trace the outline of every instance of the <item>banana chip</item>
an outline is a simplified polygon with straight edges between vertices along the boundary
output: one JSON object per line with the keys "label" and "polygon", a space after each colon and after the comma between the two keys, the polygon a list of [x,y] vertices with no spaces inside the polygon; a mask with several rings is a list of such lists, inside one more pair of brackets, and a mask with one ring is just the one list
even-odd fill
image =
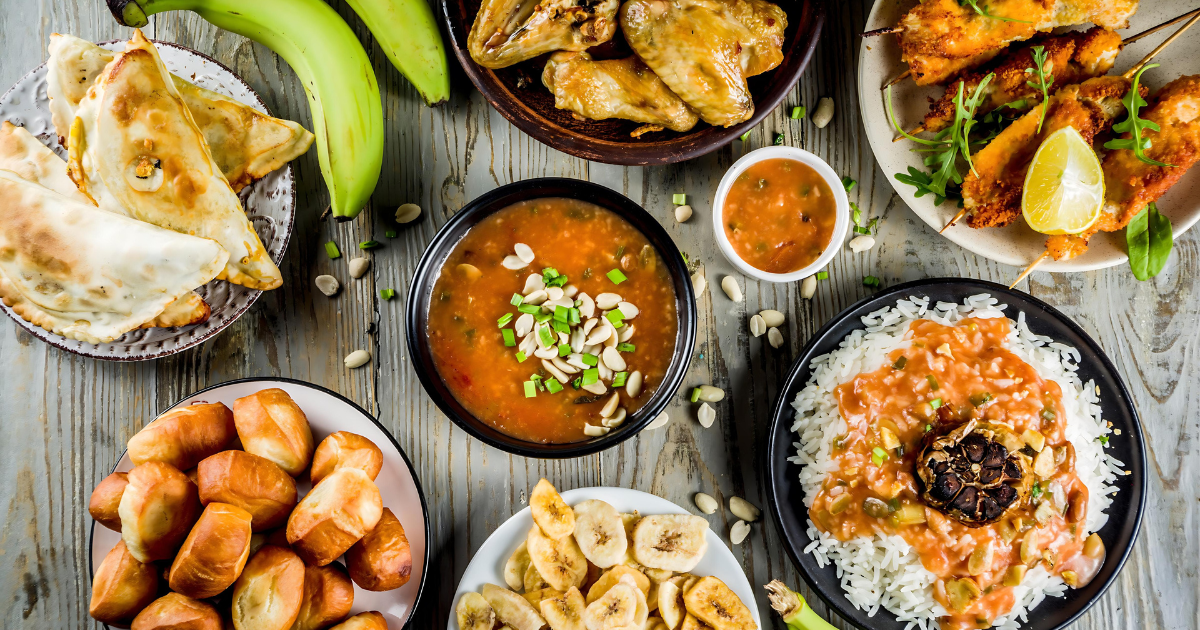
{"label": "banana chip", "polygon": [[526,543],[522,542],[518,548],[510,557],[506,563],[504,570],[504,579],[509,588],[515,591],[518,591],[524,588],[527,592],[529,589],[525,587],[525,576],[530,565],[530,559]]}
{"label": "banana chip", "polygon": [[587,500],[574,507],[575,519],[574,536],[582,552],[587,559],[598,567],[605,568],[611,567],[622,562],[626,555],[628,544],[627,533],[620,513],[608,503],[598,500]]}
{"label": "banana chip", "polygon": [[530,506],[533,519],[542,530],[546,536],[555,540],[564,538],[571,535],[575,529],[575,518],[574,511],[565,502],[553,486],[545,479],[541,479],[535,487],[530,496]]}
{"label": "banana chip", "polygon": [[650,580],[644,575],[627,565],[618,565],[603,574],[600,578],[588,591],[586,602],[590,604],[601,598],[605,593],[619,582],[622,577],[629,577],[644,595],[648,594],[650,587]]}
{"label": "banana chip", "polygon": [[499,621],[510,626],[515,630],[539,630],[547,624],[537,610],[523,597],[508,589],[491,584],[485,584],[481,590],[482,596],[490,605]]}
{"label": "banana chip", "polygon": [[538,571],[535,565],[530,562],[522,578],[522,584],[526,593],[535,592],[550,586]]}
{"label": "banana chip", "polygon": [[541,602],[547,599],[564,595],[563,591],[547,587],[533,591],[524,593],[523,596],[536,610],[539,607]]}
{"label": "banana chip", "polygon": [[687,614],[680,626],[680,630],[715,630],[715,629],[701,621],[691,614]]}
{"label": "banana chip", "polygon": [[632,544],[634,559],[649,568],[683,572],[691,571],[703,558],[708,546],[706,538],[709,523],[705,519],[692,515],[652,515],[641,518],[634,528]]}
{"label": "banana chip", "polygon": [[682,622],[687,613],[685,607],[681,588],[675,581],[671,580],[660,584],[658,588],[658,610],[659,614],[669,630],[675,630]]}
{"label": "banana chip", "polygon": [[456,607],[456,616],[460,630],[492,630],[496,621],[496,614],[486,599],[478,593],[468,592],[461,596]]}
{"label": "banana chip", "polygon": [[716,630],[757,630],[752,615],[740,599],[726,584],[716,577],[709,576],[701,578],[684,593],[684,601],[687,612]]}
{"label": "banana chip", "polygon": [[540,606],[543,616],[552,630],[586,630],[583,618],[586,607],[586,603],[578,588],[572,587],[565,593],[541,600]]}
{"label": "banana chip", "polygon": [[567,536],[556,540],[545,535],[541,527],[535,526],[530,529],[526,541],[531,560],[531,565],[551,587],[564,591],[573,586],[577,587],[582,585],[587,575],[587,561],[572,536]]}

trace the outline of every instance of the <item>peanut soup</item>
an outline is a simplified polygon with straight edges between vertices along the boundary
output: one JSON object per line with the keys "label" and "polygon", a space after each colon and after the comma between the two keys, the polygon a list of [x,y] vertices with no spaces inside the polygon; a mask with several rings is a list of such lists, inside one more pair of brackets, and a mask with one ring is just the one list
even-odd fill
{"label": "peanut soup", "polygon": [[434,363],[441,377],[460,404],[480,420],[513,437],[531,442],[568,443],[606,434],[644,405],[660,385],[673,358],[678,324],[672,279],[659,253],[635,227],[608,209],[574,199],[548,198],[517,203],[492,214],[471,228],[446,259],[431,295],[427,327]]}
{"label": "peanut soup", "polygon": [[824,178],[813,168],[799,161],[786,158],[774,158],[754,163],[738,176],[727,195],[722,209],[725,233],[737,255],[748,264],[763,271],[780,274],[801,270],[817,260],[829,244],[836,224],[837,205],[832,190]]}
{"label": "peanut soup", "polygon": [[809,510],[816,527],[844,541],[877,533],[898,534],[914,547],[924,567],[939,577],[933,596],[951,615],[942,620],[942,628],[985,628],[1013,607],[1013,587],[1021,583],[1026,571],[1040,565],[1075,588],[1091,581],[1103,562],[1103,542],[1084,530],[1089,491],[1076,473],[1074,448],[1066,437],[1066,417],[1059,384],[1043,379],[1035,368],[1002,346],[1011,326],[1007,319],[968,318],[951,326],[924,319],[912,323],[909,343],[888,355],[888,365],[838,386],[834,394],[849,430],[836,438],[831,458],[836,464]]}

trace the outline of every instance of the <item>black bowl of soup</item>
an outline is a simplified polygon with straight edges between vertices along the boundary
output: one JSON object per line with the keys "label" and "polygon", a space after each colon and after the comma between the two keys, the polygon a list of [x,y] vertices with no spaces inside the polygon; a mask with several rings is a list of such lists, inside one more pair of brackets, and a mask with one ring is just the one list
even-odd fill
{"label": "black bowl of soup", "polygon": [[475,199],[443,226],[422,257],[410,285],[406,314],[408,346],[423,386],[442,411],[469,434],[501,450],[520,455],[547,458],[573,457],[598,452],[633,436],[662,412],[681,385],[695,345],[697,314],[687,266],[675,244],[658,222],[636,203],[606,187],[572,178],[541,178],[506,185]]}

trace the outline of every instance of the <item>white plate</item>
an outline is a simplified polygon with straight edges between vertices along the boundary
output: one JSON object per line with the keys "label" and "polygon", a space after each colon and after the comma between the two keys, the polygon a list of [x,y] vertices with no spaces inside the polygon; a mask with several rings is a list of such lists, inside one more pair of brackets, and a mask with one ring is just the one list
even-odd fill
{"label": "white plate", "polygon": [[[504,587],[503,569],[508,559],[524,540],[533,523],[530,508],[526,507],[497,528],[475,554],[465,570],[455,593],[447,625],[447,630],[460,630],[453,609],[462,593],[479,591],[486,582]],[[752,588],[737,560],[718,534],[710,528],[707,533],[708,550],[704,557],[691,573],[700,576],[715,576],[727,584],[749,609],[757,626],[763,628]],[[637,490],[609,487],[589,487],[561,492],[562,497],[571,506],[586,500],[596,499],[605,501],[622,513],[636,511],[643,516],[658,514],[688,514],[688,511],[665,499]]]}
{"label": "white plate", "polygon": [[[213,281],[195,291],[211,306],[211,316],[206,323],[187,327],[142,329],[129,332],[110,343],[96,345],[60,337],[31,324],[0,303],[0,308],[22,328],[36,337],[60,349],[98,359],[125,361],[147,360],[172,355],[209,339],[231,324],[254,303],[262,292],[221,281]],[[240,192],[243,205],[268,253],[277,265],[282,261],[294,224],[296,196],[292,167],[289,165],[270,174]],[[198,85],[225,95],[265,113],[270,113],[265,104],[249,86],[224,65],[198,52],[173,44],[155,41],[155,45],[169,71]],[[22,126],[65,159],[66,151],[59,143],[51,118],[46,87],[46,64],[31,71],[0,97],[0,119]],[[124,50],[124,41],[100,43],[103,47],[113,50]]]}
{"label": "white plate", "polygon": [[[892,143],[896,135],[888,120],[881,86],[908,68],[900,59],[899,45],[893,35],[862,38],[859,51],[858,90],[863,122],[875,157],[886,177],[899,195],[918,216],[936,230],[940,230],[958,210],[950,201],[936,207],[930,194],[918,199],[914,195],[915,188],[894,180],[894,174],[906,172],[909,166],[922,167],[920,154],[909,151],[915,144],[908,140]],[[1005,228],[972,229],[962,221],[945,232],[946,237],[970,251],[1001,263],[1024,267],[1044,251],[1045,236],[1034,232],[1021,220]],[[1200,71],[1200,35],[1193,30],[1175,41],[1154,60],[1163,66],[1143,74],[1144,83],[1154,90],[1179,76]],[[1042,263],[1038,270],[1059,272],[1082,271],[1109,267],[1126,262],[1124,230],[1112,233],[1101,233],[1092,238],[1088,251],[1075,259]],[[1159,209],[1171,219],[1176,239],[1200,219],[1200,169],[1193,169],[1158,202]],[[907,79],[893,86],[893,99],[898,123],[908,130],[921,123],[928,108],[928,98],[939,98],[945,90],[939,86],[919,87]],[[1192,3],[1169,0],[1142,0],[1129,28],[1119,32],[1125,38],[1195,9]],[[863,31],[893,26],[908,9],[916,4],[913,0],[877,0]],[[1128,45],[1121,53],[1112,74],[1124,72],[1174,32],[1180,24]]]}
{"label": "white plate", "polygon": [[[410,545],[413,563],[410,581],[397,590],[371,593],[354,585],[354,604],[352,614],[374,610],[382,613],[393,630],[402,629],[419,600],[424,585],[429,558],[427,510],[422,490],[409,461],[394,439],[366,412],[344,397],[314,385],[288,379],[262,378],[240,380],[214,386],[183,399],[172,408],[199,402],[221,402],[232,408],[234,400],[268,388],[281,388],[290,395],[307,417],[316,443],[331,433],[342,430],[362,435],[378,445],[383,453],[383,465],[376,482],[381,493],[383,505],[391,509],[403,526]],[[92,576],[105,556],[120,539],[120,534],[91,521],[89,572]],[[125,452],[113,471],[127,472],[133,467]],[[302,495],[309,490],[308,482],[297,479],[297,489]]]}

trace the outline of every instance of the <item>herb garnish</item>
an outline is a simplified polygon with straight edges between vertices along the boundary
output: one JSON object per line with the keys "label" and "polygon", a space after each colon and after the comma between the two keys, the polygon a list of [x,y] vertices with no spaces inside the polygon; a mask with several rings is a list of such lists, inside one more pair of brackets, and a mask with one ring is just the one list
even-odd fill
{"label": "herb garnish", "polygon": [[1042,93],[1042,107],[1037,132],[1040,134],[1047,110],[1049,106],[1049,88],[1055,79],[1052,75],[1048,76],[1045,71],[1047,56],[1044,46],[1036,46],[1032,48],[1032,55],[1036,68],[1025,68],[1025,74],[1036,73],[1037,82],[1031,81],[1025,81],[1030,88],[1039,89]]}
{"label": "herb garnish", "polygon": [[1130,89],[1126,95],[1121,99],[1127,110],[1128,118],[1112,126],[1113,131],[1119,133],[1129,133],[1132,137],[1112,140],[1105,143],[1104,147],[1111,150],[1123,149],[1128,150],[1133,150],[1136,158],[1145,163],[1156,166],[1174,168],[1174,165],[1166,164],[1146,157],[1144,151],[1152,147],[1150,139],[1142,137],[1142,131],[1147,130],[1159,132],[1161,127],[1153,121],[1140,118],[1137,113],[1140,109],[1148,104],[1141,96],[1139,90],[1140,77],[1145,71],[1159,66],[1159,64],[1148,64],[1139,70],[1135,75]]}
{"label": "herb garnish", "polygon": [[1155,276],[1163,270],[1169,257],[1173,244],[1172,224],[1168,218],[1159,213],[1155,203],[1151,202],[1131,220],[1126,229],[1126,235],[1130,267],[1137,280],[1143,281]]}
{"label": "herb garnish", "polygon": [[1032,22],[999,16],[989,13],[978,5],[978,0],[959,0],[959,6],[969,6],[978,14],[984,17],[1007,22],[1022,23],[1028,24]]}
{"label": "herb garnish", "polygon": [[975,114],[987,87],[995,75],[990,72],[968,96],[964,95],[964,82],[959,81],[957,92],[954,99],[955,115],[953,124],[939,132],[932,140],[919,138],[905,131],[897,124],[891,97],[891,86],[887,88],[886,102],[889,121],[902,136],[924,146],[913,150],[930,154],[922,160],[932,173],[926,174],[910,166],[908,174],[896,174],[895,178],[902,183],[912,185],[917,188],[917,198],[931,192],[935,197],[935,206],[939,204],[952,194],[948,190],[951,185],[961,185],[963,178],[957,167],[957,158],[961,154],[970,169],[974,171],[970,153],[970,132],[976,123]]}

